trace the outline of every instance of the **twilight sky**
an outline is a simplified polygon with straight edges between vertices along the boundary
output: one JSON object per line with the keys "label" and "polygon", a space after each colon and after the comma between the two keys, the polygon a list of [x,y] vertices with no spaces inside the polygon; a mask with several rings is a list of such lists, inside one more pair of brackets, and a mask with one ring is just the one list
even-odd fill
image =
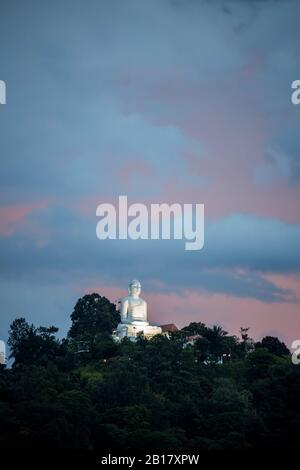
{"label": "twilight sky", "polygon": [[[151,321],[159,323],[175,322],[180,327],[191,321],[219,324],[232,334],[237,334],[240,326],[249,326],[256,340],[267,334],[278,336],[289,345],[300,333],[300,107],[291,104],[291,82],[300,78],[300,54],[299,1],[259,0],[210,1],[206,0],[53,0],[35,0],[0,2],[0,77],[7,85],[7,105],[0,105],[0,298],[0,339],[6,339],[9,325],[15,317],[22,316],[38,325],[56,325],[64,335],[69,327],[69,316],[78,297],[95,290],[113,300],[124,294],[130,278],[140,278]],[[205,203],[205,246],[201,252],[186,252],[182,241],[101,241],[96,238],[96,206],[102,202],[116,203],[121,194],[127,195],[130,202]]]}

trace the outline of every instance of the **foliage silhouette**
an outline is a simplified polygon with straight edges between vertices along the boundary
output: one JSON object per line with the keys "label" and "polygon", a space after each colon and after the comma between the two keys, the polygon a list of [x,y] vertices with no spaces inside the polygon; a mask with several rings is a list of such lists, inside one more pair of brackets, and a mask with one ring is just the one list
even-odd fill
{"label": "foliage silhouette", "polygon": [[141,337],[134,344],[126,339],[117,345],[110,335],[120,319],[115,306],[97,293],[79,299],[71,316],[72,324],[66,339],[60,340],[56,338],[57,329],[29,325],[24,318],[16,319],[11,325],[9,343],[13,364],[11,368],[0,367],[0,448],[102,449],[133,453],[138,449],[147,452],[158,451],[162,452],[219,449],[245,449],[272,448],[296,449],[300,444],[300,368],[292,364],[287,347],[276,338],[266,337],[252,349],[245,346],[252,343],[247,329],[242,329],[243,338],[231,337],[218,325],[210,328],[202,323],[193,323],[167,337],[159,335],[149,341]]}

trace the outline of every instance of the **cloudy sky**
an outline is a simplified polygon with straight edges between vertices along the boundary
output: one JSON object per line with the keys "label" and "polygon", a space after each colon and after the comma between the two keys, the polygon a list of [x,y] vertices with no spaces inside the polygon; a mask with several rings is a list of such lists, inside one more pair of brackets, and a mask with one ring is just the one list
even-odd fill
{"label": "cloudy sky", "polygon": [[[151,321],[158,323],[174,322],[181,327],[191,321],[219,324],[235,335],[241,326],[249,326],[256,340],[266,334],[277,335],[289,345],[300,336],[300,107],[291,104],[291,82],[300,78],[299,1],[152,0],[20,1],[0,2],[0,79],[7,83],[7,105],[0,105],[0,297],[0,338],[6,339],[9,325],[16,316],[23,316],[38,325],[55,324],[64,335],[69,327],[69,316],[77,299],[86,293],[96,291],[112,300],[125,293],[130,278],[140,278]],[[161,241],[101,241],[96,238],[96,206],[102,202],[116,203],[120,194],[126,194],[130,202],[205,203],[205,247],[199,252],[185,252],[183,242]]]}

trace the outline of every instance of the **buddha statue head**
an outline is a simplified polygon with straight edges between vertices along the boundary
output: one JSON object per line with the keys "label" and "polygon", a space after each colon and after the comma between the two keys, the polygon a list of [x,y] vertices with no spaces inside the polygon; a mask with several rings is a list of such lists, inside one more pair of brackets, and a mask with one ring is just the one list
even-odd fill
{"label": "buddha statue head", "polygon": [[130,295],[134,297],[139,297],[139,296],[141,292],[141,285],[139,281],[135,279],[136,280],[132,280],[129,284],[129,286],[128,290]]}

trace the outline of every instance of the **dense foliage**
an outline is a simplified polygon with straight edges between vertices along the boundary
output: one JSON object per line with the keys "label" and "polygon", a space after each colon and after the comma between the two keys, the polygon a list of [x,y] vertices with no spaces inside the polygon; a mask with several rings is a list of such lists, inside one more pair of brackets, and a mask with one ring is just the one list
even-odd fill
{"label": "dense foliage", "polygon": [[241,329],[241,339],[229,335],[219,327],[209,328],[201,323],[193,323],[168,337],[160,335],[148,341],[140,337],[135,344],[125,339],[119,344],[113,341],[111,333],[120,319],[114,307],[106,298],[93,294],[84,297],[78,301],[71,316],[72,325],[66,340],[56,340],[57,328],[37,328],[22,319],[15,320],[11,326],[9,344],[14,362],[12,368],[0,367],[0,448],[38,448],[47,447],[79,449],[115,449],[126,452],[147,451],[181,451],[211,449],[297,448],[300,444],[300,366],[292,365],[288,349],[277,338],[267,337],[255,345],[249,337],[246,328]]}

